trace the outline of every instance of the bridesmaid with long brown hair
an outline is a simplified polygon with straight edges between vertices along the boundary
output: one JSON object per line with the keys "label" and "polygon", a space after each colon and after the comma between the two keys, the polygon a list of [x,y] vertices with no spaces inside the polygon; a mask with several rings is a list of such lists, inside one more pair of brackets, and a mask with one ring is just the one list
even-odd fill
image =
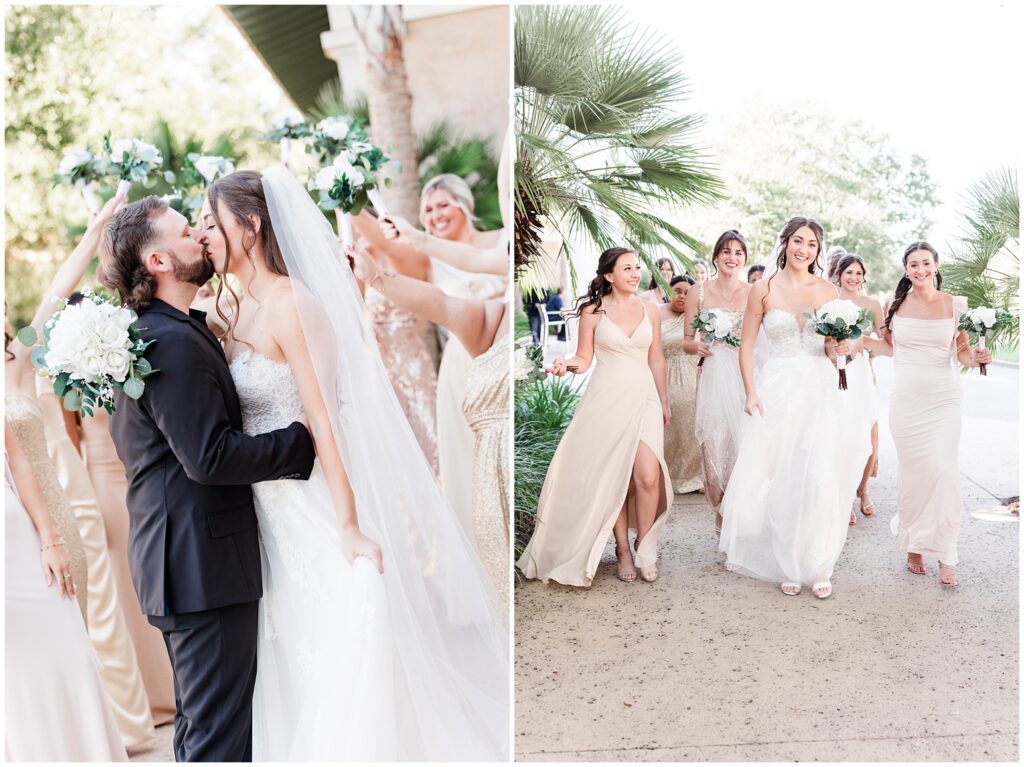
{"label": "bridesmaid with long brown hair", "polygon": [[691,288],[687,300],[685,316],[686,337],[683,346],[685,353],[701,357],[703,362],[698,369],[695,438],[700,447],[706,497],[715,514],[715,535],[720,537],[722,524],[721,505],[735,461],[745,395],[739,364],[738,349],[722,344],[711,345],[696,337],[696,332],[691,327],[694,317],[701,311],[713,309],[727,316],[734,324],[734,334],[739,338],[744,310],[751,286],[742,279],[742,270],[747,260],[748,248],[744,238],[737,230],[728,230],[718,237],[712,253],[712,264],[716,271],[714,278]]}
{"label": "bridesmaid with long brown hair", "polygon": [[[576,305],[580,319],[577,354],[569,359],[556,358],[548,372],[560,377],[568,372],[585,373],[597,358],[597,365],[574,416],[550,464],[538,505],[536,529],[517,565],[525,577],[577,586],[590,586],[610,534],[615,533],[618,579],[634,582],[637,568],[645,582],[657,579],[657,537],[665,521],[674,494],[663,452],[664,430],[671,416],[666,383],[666,363],[662,353],[659,308],[635,295],[642,273],[634,250],[616,246],[603,252],[587,293]],[[628,534],[631,528],[636,530],[635,561],[631,553]]]}
{"label": "bridesmaid with long brown hair", "polygon": [[865,343],[877,353],[893,356],[895,378],[890,403],[890,428],[897,451],[897,512],[891,523],[899,548],[907,553],[907,569],[916,574],[926,574],[924,556],[937,556],[941,586],[957,586],[957,544],[962,508],[958,455],[961,427],[961,386],[956,363],[973,368],[991,361],[991,351],[971,348],[966,333],[957,329],[962,314],[967,311],[966,299],[943,292],[938,251],[926,241],[911,242],[902,255],[905,272],[886,311],[882,340],[868,339]]}

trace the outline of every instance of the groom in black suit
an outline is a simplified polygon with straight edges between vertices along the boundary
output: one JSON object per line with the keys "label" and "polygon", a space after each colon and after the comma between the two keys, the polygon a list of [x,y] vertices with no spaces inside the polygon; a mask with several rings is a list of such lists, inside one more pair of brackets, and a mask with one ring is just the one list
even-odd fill
{"label": "groom in black suit", "polygon": [[187,220],[156,197],[148,197],[123,208],[107,225],[102,249],[101,280],[139,314],[137,325],[146,341],[155,341],[144,355],[157,371],[146,379],[143,397],[134,401],[118,391],[109,430],[128,477],[129,561],[132,578],[144,614],[162,631],[173,669],[176,706],[174,745],[176,761],[251,761],[252,698],[256,674],[257,610],[262,591],[259,543],[251,484],[267,480],[309,478],[315,454],[310,433],[302,423],[257,436],[244,435],[239,401],[222,347],[206,325],[204,313],[189,308],[199,288],[213,275],[214,267],[206,257],[200,237]]}

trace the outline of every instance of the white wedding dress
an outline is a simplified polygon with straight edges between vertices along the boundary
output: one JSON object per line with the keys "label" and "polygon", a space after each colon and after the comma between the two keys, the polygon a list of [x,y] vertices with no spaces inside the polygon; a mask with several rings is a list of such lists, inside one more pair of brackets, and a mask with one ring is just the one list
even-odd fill
{"label": "white wedding dress", "polygon": [[863,415],[851,392],[838,389],[838,372],[824,352],[824,339],[809,328],[803,329],[796,315],[782,309],[769,309],[761,321],[767,342],[767,359],[757,376],[757,389],[765,408],[765,415],[744,416],[736,461],[722,505],[723,521],[720,550],[726,554],[726,567],[757,578],[808,585],[829,579],[846,541],[850,505],[870,450],[870,434],[863,426]]}
{"label": "white wedding dress", "polygon": [[[510,758],[507,617],[496,613],[490,584],[474,546],[443,497],[388,380],[365,307],[347,263],[342,268],[335,234],[302,185],[282,166],[263,172],[263,185],[275,234],[288,268],[297,309],[335,441],[352,487],[361,532],[382,547],[384,575],[363,557],[348,564],[341,551],[335,506],[318,460],[308,481],[278,480],[253,485],[261,542],[264,595],[260,604],[253,716],[253,757],[255,761],[506,761]],[[290,367],[247,349],[232,359],[231,370],[240,399],[244,430],[252,435],[287,426],[303,412],[297,383]]]}

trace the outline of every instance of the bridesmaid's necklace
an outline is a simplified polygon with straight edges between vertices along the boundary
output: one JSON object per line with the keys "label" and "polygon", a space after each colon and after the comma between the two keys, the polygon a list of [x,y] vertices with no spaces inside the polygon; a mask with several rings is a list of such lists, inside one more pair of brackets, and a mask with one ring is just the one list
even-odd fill
{"label": "bridesmaid's necklace", "polygon": [[[739,289],[734,290],[731,294],[726,293],[723,285],[721,292],[725,300],[726,307],[731,310],[738,311],[742,309],[742,303],[743,283],[740,283],[737,279],[737,284],[739,285]],[[740,301],[740,306],[735,305],[738,298]]]}

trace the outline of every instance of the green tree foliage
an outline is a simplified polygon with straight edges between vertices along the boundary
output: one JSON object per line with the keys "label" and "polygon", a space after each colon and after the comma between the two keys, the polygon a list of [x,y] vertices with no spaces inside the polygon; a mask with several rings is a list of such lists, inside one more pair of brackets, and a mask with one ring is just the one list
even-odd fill
{"label": "green tree foliage", "polygon": [[1019,197],[1017,171],[1012,167],[1003,167],[986,175],[970,187],[967,192],[959,237],[952,247],[950,257],[940,262],[944,280],[943,289],[953,294],[966,296],[970,307],[987,306],[1007,310],[1014,317],[1009,326],[997,334],[994,344],[1012,349],[1017,348],[1019,341],[1019,299],[1020,281],[1019,258]]}
{"label": "green tree foliage", "polygon": [[103,135],[153,137],[153,127],[162,117],[176,136],[189,136],[209,150],[222,134],[231,133],[239,149],[257,168],[276,159],[277,151],[256,139],[272,117],[286,109],[287,99],[220,10],[214,7],[73,6],[43,5],[5,7],[6,76],[5,91],[5,256],[6,294],[14,323],[29,320],[58,263],[69,252],[86,221],[86,209],[77,189],[53,186],[52,178],[65,150],[89,144],[98,151]]}
{"label": "green tree foliage", "polygon": [[860,124],[819,113],[808,114],[794,108],[759,106],[741,112],[712,142],[727,184],[727,199],[713,210],[695,210],[683,216],[688,226],[706,242],[713,242],[724,229],[737,228],[746,236],[751,250],[750,263],[767,263],[782,225],[793,215],[808,215],[816,218],[824,225],[827,247],[838,245],[866,259],[868,292],[893,290],[900,273],[898,255],[907,241],[927,237],[933,222],[928,218],[937,204],[936,187],[929,175],[925,159],[916,155],[905,156],[895,149],[888,137]]}
{"label": "green tree foliage", "polygon": [[[550,225],[562,233],[563,253],[569,255],[575,237],[601,250],[626,241],[647,261],[667,254],[689,263],[689,254],[702,249],[701,243],[659,212],[664,209],[690,203],[705,204],[718,200],[721,183],[692,139],[703,119],[680,111],[688,88],[679,53],[654,34],[636,27],[618,6],[519,5],[516,9],[514,38],[515,132],[515,254],[517,270],[541,258],[542,227]],[[520,282],[529,282],[529,276],[520,273]]]}

